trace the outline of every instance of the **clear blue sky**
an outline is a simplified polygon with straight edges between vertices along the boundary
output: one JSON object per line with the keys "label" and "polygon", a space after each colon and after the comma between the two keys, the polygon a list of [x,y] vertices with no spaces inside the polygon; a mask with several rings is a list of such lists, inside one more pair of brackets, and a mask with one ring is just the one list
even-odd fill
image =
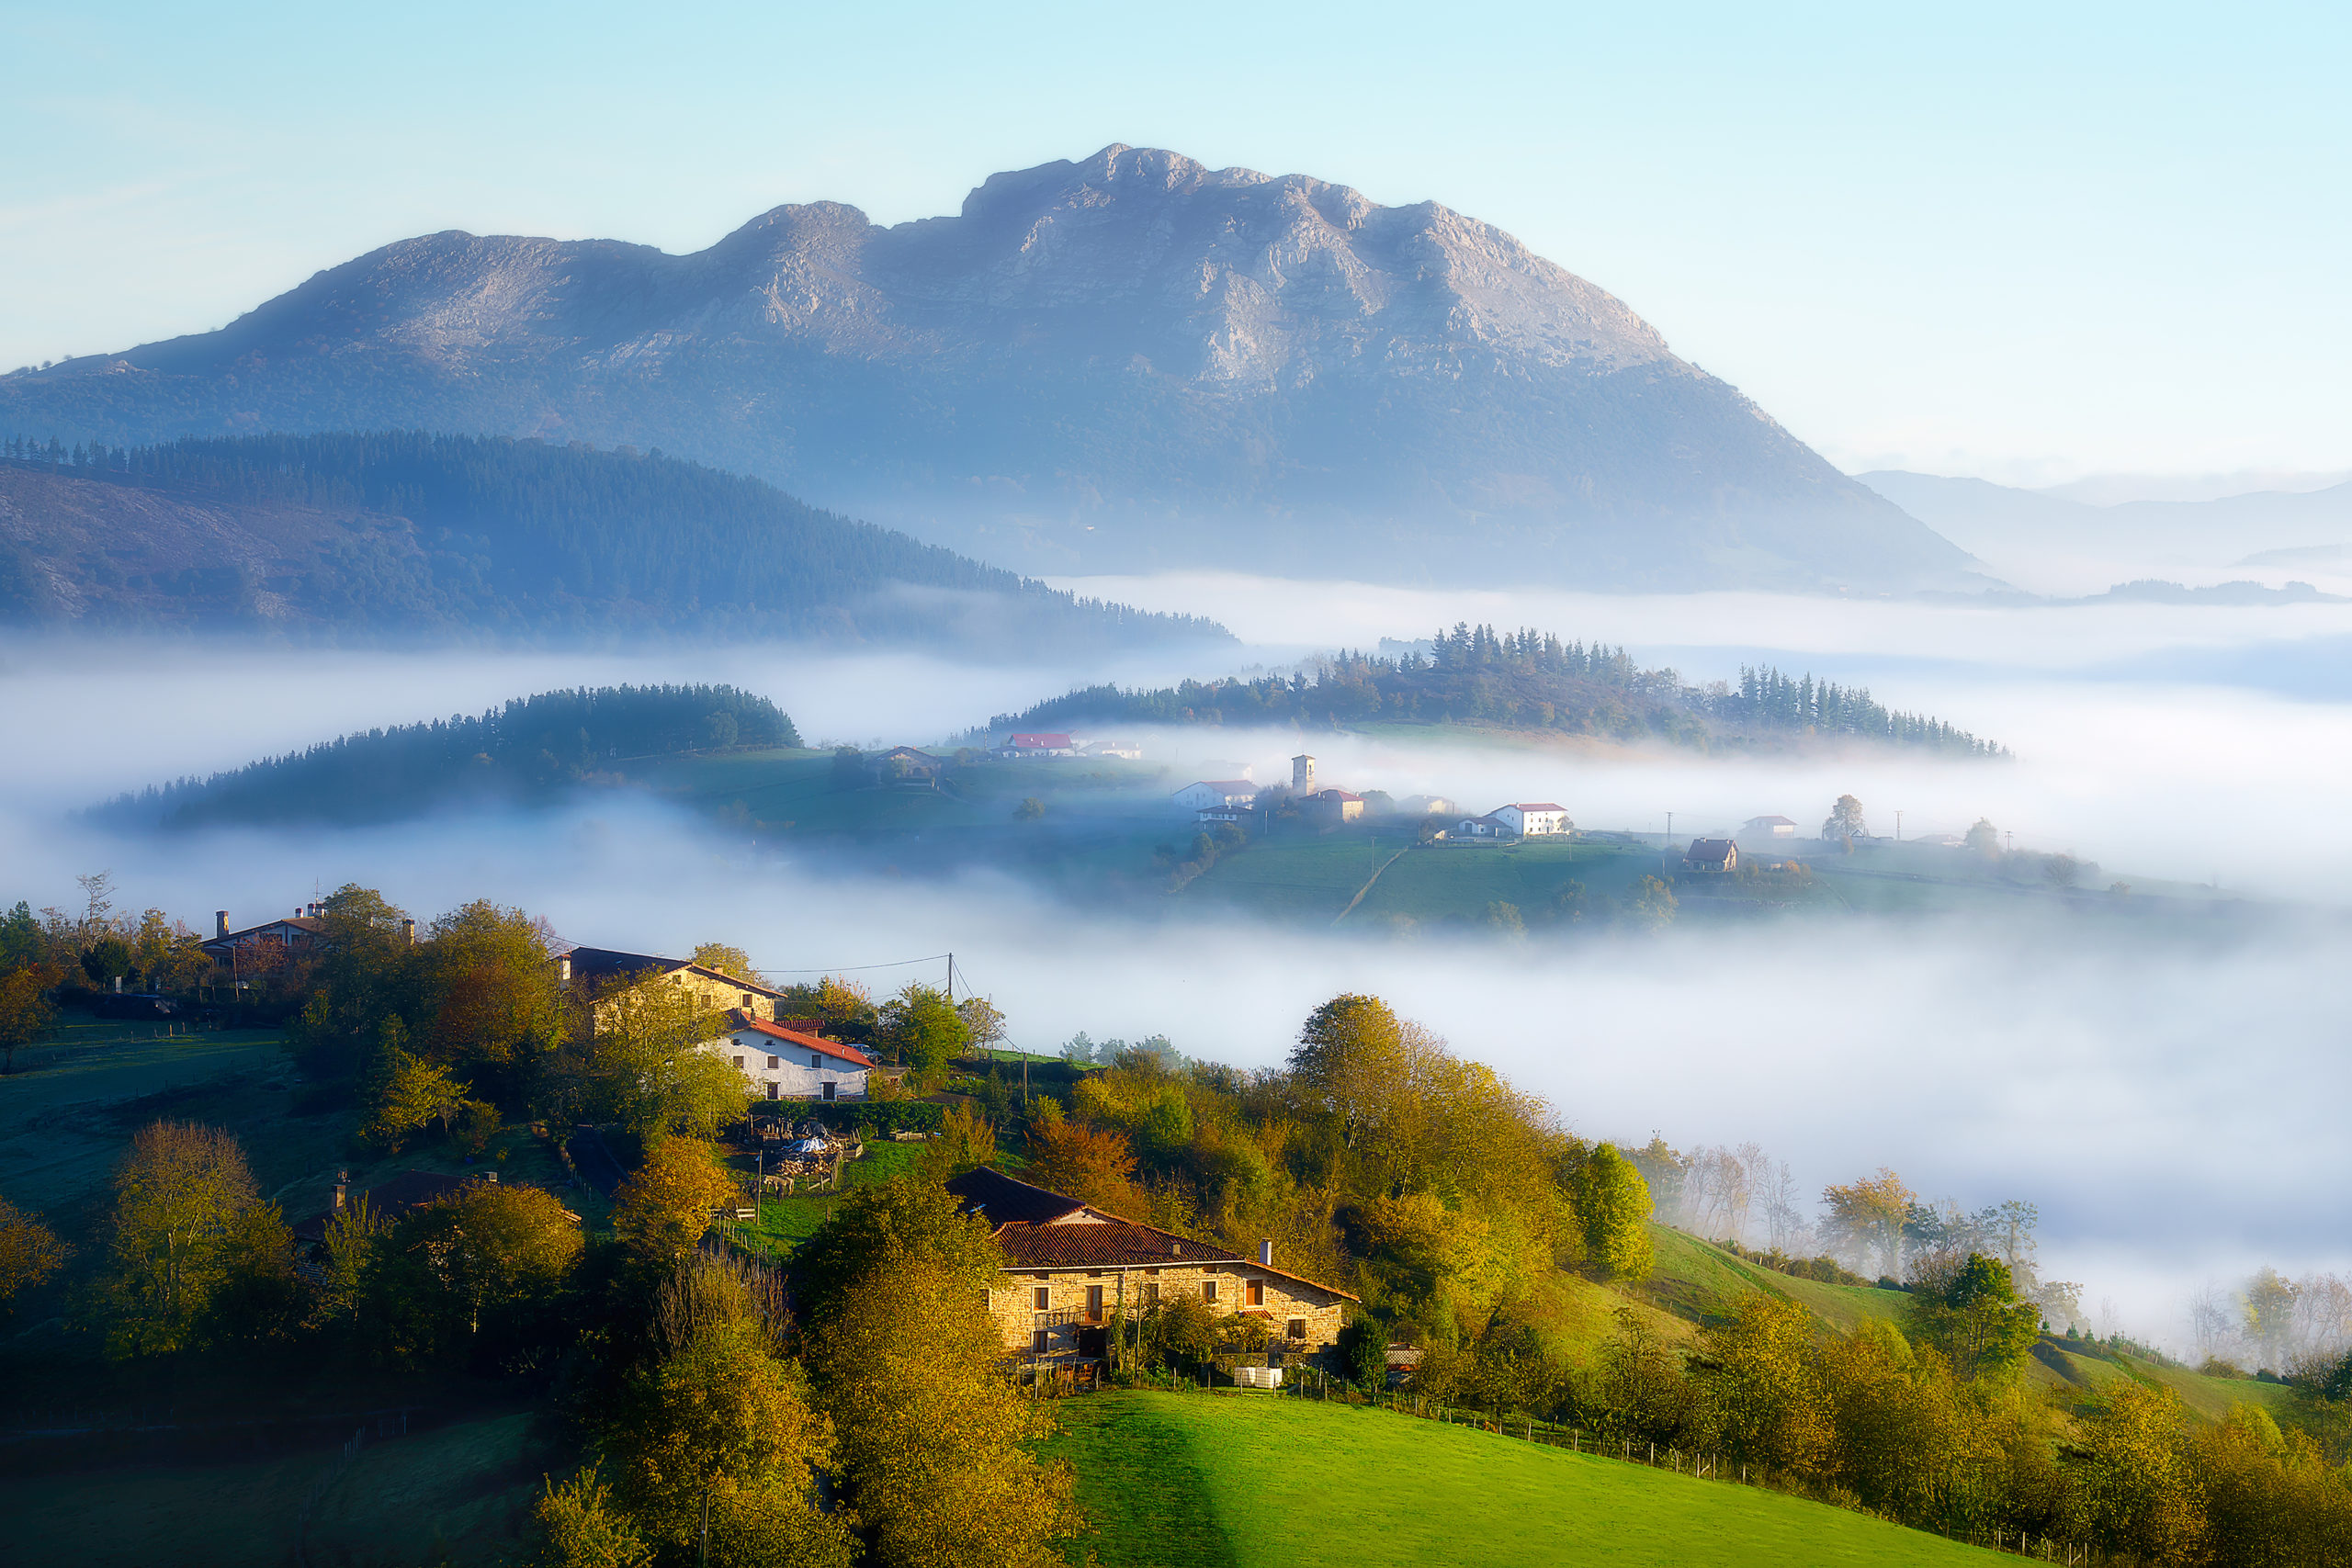
{"label": "clear blue sky", "polygon": [[2352,467],[2351,7],[2336,6],[1291,6],[549,5],[28,5],[0,2],[0,367],[208,328],[356,252],[439,228],[616,237],[690,251],[778,202],[840,198],[887,222],[949,210],[987,174],[1128,141],[1276,173],[1308,172],[1391,203],[1433,198],[1498,224],[1629,301],[1685,355],[1735,382],[1836,461],[2052,481],[2084,471]]}

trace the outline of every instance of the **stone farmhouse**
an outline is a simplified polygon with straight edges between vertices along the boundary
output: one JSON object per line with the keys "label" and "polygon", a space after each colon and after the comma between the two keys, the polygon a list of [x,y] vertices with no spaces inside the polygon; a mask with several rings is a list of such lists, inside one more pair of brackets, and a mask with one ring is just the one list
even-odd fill
{"label": "stone farmhouse", "polygon": [[593,989],[614,980],[625,985],[656,975],[698,992],[713,1010],[741,1012],[774,1022],[782,994],[767,986],[694,964],[691,960],[590,947],[575,947],[556,958],[559,984],[568,991],[577,985]]}
{"label": "stone farmhouse", "polygon": [[999,1284],[989,1292],[989,1306],[1003,1335],[1007,1357],[1032,1363],[1069,1364],[1106,1359],[1109,1327],[1114,1316],[1133,1318],[1183,1292],[1198,1297],[1216,1314],[1253,1316],[1267,1325],[1271,1356],[1309,1358],[1336,1344],[1350,1293],[1274,1268],[1272,1242],[1261,1243],[1255,1262],[1228,1250],[1128,1220],[982,1167],[945,1183],[963,1209],[989,1223],[1007,1258]]}

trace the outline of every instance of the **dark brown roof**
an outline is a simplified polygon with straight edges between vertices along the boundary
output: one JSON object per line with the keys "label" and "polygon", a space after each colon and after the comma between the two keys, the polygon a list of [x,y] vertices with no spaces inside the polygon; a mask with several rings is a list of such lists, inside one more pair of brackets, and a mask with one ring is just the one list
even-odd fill
{"label": "dark brown roof", "polygon": [[1240,1256],[1211,1245],[1175,1236],[1145,1224],[1115,1221],[1014,1224],[1000,1228],[996,1238],[1014,1268],[1132,1267],[1206,1262],[1243,1263]]}
{"label": "dark brown roof", "polygon": [[667,974],[688,969],[739,989],[774,998],[782,994],[759,982],[695,964],[692,960],[582,946],[574,946],[561,955],[571,960],[571,971],[575,979],[600,979],[615,976],[635,976],[650,972]]}
{"label": "dark brown roof", "polygon": [[323,934],[326,929],[324,919],[316,917],[295,915],[278,918],[240,930],[226,932],[200,942],[199,947],[208,948],[233,943],[260,933],[288,928],[298,935],[314,937]]}
{"label": "dark brown roof", "polygon": [[982,1167],[946,1180],[944,1189],[958,1200],[964,1213],[980,1214],[995,1225],[1046,1223],[1081,1212],[1086,1206],[1081,1201],[1017,1180],[991,1168]]}
{"label": "dark brown roof", "polygon": [[[385,1221],[396,1221],[416,1208],[454,1197],[484,1181],[484,1176],[473,1174],[446,1174],[412,1170],[399,1173],[369,1189],[349,1190],[345,1202],[355,1206],[363,1197],[374,1213]],[[298,1239],[322,1240],[334,1211],[329,1210],[307,1218],[291,1228]]]}
{"label": "dark brown roof", "polygon": [[1686,862],[1695,863],[1722,863],[1736,852],[1733,840],[1697,839],[1692,841],[1685,854]]}

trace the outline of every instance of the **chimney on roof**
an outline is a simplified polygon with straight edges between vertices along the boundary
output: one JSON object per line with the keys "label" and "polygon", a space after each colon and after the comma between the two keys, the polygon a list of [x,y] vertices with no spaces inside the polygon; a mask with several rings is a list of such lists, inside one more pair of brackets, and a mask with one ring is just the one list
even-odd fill
{"label": "chimney on roof", "polygon": [[225,938],[229,931],[228,910],[216,910],[216,920],[217,924],[216,938]]}
{"label": "chimney on roof", "polygon": [[1273,1242],[1270,1239],[1261,1239],[1259,1247],[1259,1265],[1262,1268],[1272,1269],[1273,1265]]}

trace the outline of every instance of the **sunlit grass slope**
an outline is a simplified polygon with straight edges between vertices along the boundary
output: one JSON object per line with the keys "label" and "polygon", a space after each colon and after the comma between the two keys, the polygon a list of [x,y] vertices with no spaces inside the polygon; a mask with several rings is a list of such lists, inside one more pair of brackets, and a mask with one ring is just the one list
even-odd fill
{"label": "sunlit grass slope", "polygon": [[1125,1392],[1071,1400],[1060,1407],[1065,1428],[1053,1449],[1076,1465],[1080,1500],[1094,1528],[1081,1548],[1109,1565],[1340,1565],[1594,1563],[1614,1568],[1749,1568],[1760,1564],[1936,1564],[1987,1562],[1992,1555],[1863,1516],[1770,1493],[1542,1448],[1519,1439],[1370,1410],[1254,1394],[1227,1396]]}

